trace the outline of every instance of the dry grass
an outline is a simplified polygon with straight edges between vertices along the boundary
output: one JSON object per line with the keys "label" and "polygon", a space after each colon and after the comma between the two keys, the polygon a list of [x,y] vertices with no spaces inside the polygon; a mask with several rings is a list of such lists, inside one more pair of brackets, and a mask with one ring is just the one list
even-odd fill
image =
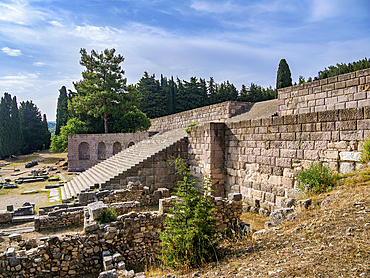
{"label": "dry grass", "polygon": [[[240,240],[224,242],[221,251],[222,255],[217,263],[213,263],[195,270],[177,273],[177,277],[327,277],[370,277],[370,168],[365,168],[352,175],[347,175],[336,189],[328,193],[311,195],[316,207],[300,213],[294,221],[285,223],[279,227],[269,231],[263,236],[257,239],[247,238]],[[243,214],[243,221],[252,223],[261,229],[264,221],[269,220],[264,217]],[[320,207],[321,202],[327,198],[331,198],[331,203],[325,207]]]}

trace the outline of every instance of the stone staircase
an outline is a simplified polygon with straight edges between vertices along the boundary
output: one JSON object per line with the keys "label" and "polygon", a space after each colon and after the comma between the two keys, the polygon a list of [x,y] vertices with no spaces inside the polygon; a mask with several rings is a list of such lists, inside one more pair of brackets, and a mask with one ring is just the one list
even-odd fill
{"label": "stone staircase", "polygon": [[167,131],[163,131],[126,149],[83,172],[64,185],[61,189],[62,201],[67,202],[76,197],[81,191],[94,188],[102,187],[123,173],[143,163],[149,159],[164,151],[174,145],[181,140],[187,137],[187,133],[182,128]]}

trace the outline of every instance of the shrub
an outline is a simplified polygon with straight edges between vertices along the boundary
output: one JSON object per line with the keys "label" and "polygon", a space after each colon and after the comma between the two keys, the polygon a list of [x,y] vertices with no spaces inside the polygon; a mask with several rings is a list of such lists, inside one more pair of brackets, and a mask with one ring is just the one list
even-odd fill
{"label": "shrub", "polygon": [[194,187],[195,182],[190,173],[189,167],[180,159],[176,159],[176,164],[179,174],[183,175],[183,180],[178,182],[175,190],[182,203],[175,203],[176,209],[171,209],[172,217],[167,217],[165,224],[165,230],[159,234],[162,241],[162,254],[161,258],[167,266],[174,268],[193,267],[199,266],[213,259],[216,253],[217,237],[217,231],[215,227],[216,220],[212,216],[214,206],[207,197],[209,192],[210,180],[206,178],[203,183],[204,189],[200,195]]}
{"label": "shrub", "polygon": [[316,163],[311,165],[309,169],[305,170],[301,170],[296,177],[298,184],[298,189],[303,192],[308,193],[317,193],[329,190],[335,185],[337,178],[331,170],[327,166],[320,164]]}
{"label": "shrub", "polygon": [[97,222],[100,224],[106,224],[117,220],[117,214],[114,209],[107,209],[109,210],[104,210],[99,213],[97,217]]}
{"label": "shrub", "polygon": [[360,160],[361,163],[365,164],[369,162],[370,160],[370,138],[368,139],[362,143],[363,150]]}

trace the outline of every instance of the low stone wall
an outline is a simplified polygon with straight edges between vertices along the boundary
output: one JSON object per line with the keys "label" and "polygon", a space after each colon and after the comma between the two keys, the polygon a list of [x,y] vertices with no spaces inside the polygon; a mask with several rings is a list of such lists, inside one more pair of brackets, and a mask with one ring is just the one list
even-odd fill
{"label": "low stone wall", "polygon": [[359,108],[367,106],[370,106],[370,68],[358,71],[311,82],[304,84],[280,89],[278,93],[278,114],[281,116],[293,114],[299,114],[332,110],[350,108]]}
{"label": "low stone wall", "polygon": [[84,212],[83,207],[77,207],[71,211],[67,209],[62,209],[55,211],[49,212],[48,215],[36,216],[34,223],[36,232],[45,229],[53,229],[72,226],[74,225],[78,226],[83,225],[84,221]]}
{"label": "low stone wall", "polygon": [[226,102],[220,103],[208,106],[198,108],[182,112],[175,114],[154,119],[151,120],[151,126],[149,130],[155,132],[163,130],[182,128],[186,128],[189,124],[194,122],[200,125],[205,123],[214,122],[225,122],[225,120],[242,112],[246,110],[252,103],[232,101],[228,101]]}
{"label": "low stone wall", "polygon": [[[46,229],[52,229],[63,228],[73,226],[82,226],[84,223],[84,212],[87,207],[74,207],[70,208],[65,208],[52,211],[48,212],[47,215],[36,216],[34,224],[35,226],[35,230],[38,231]],[[118,216],[128,213],[132,211],[138,211],[140,207],[140,203],[133,201],[129,201],[125,202],[110,203],[106,206],[110,209],[114,209]]]}
{"label": "low stone wall", "polygon": [[[216,226],[217,229],[222,230],[229,228],[233,228],[239,219],[243,211],[243,207],[242,196],[234,196],[238,194],[231,194],[232,198],[236,197],[238,201],[230,200],[219,197],[210,196],[211,201],[215,208],[213,215],[214,218],[217,219]],[[175,203],[181,201],[178,197],[172,196],[168,198],[160,199],[159,204],[159,210],[162,212],[168,212],[169,208],[173,208]]]}
{"label": "low stone wall", "polygon": [[[143,213],[132,212],[119,216],[116,221],[104,226],[99,226],[94,222],[86,225],[84,233],[69,234],[61,236],[44,237],[36,247],[29,250],[21,250],[16,252],[14,248],[10,248],[5,252],[0,254],[0,277],[79,277],[87,273],[99,273],[102,269],[102,251],[108,251],[112,254],[117,252],[121,254],[127,268],[133,268],[138,266],[142,266],[147,262],[155,260],[160,251],[160,241],[158,231],[164,229],[164,222],[166,214],[158,212],[145,212]],[[241,212],[241,201],[238,202],[216,198],[215,200],[217,217],[221,220],[224,225],[236,221]]]}

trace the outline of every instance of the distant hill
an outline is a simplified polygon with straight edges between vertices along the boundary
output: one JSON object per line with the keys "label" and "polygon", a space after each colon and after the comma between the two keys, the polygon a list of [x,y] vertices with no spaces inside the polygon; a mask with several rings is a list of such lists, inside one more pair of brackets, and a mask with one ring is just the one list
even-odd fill
{"label": "distant hill", "polygon": [[48,121],[48,129],[53,137],[54,133],[55,135],[55,131],[56,123],[55,121]]}

